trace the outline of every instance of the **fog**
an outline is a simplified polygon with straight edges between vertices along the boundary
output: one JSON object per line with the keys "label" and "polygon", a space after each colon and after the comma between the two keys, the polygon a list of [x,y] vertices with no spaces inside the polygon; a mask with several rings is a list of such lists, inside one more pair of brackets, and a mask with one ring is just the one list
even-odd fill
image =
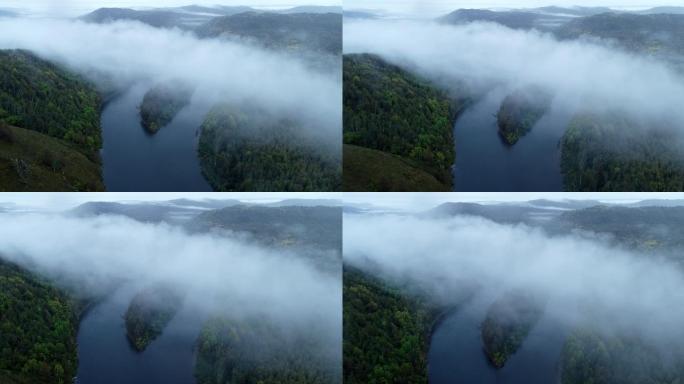
{"label": "fog", "polygon": [[180,80],[196,86],[195,100],[212,104],[223,100],[238,104],[244,102],[257,105],[278,116],[293,116],[305,123],[300,134],[337,147],[341,141],[341,81],[338,67],[327,70],[313,70],[311,64],[296,57],[263,50],[248,44],[215,40],[198,40],[192,33],[179,30],[159,29],[136,22],[119,22],[101,25],[66,19],[41,19],[9,18],[0,20],[0,49],[27,49],[44,58],[61,63],[80,73],[88,75],[105,88],[123,88],[139,82],[152,84],[172,80]]}
{"label": "fog", "polygon": [[344,215],[344,258],[346,263],[385,277],[400,284],[408,282],[428,292],[436,302],[447,306],[456,304],[471,293],[495,297],[513,289],[522,288],[548,297],[547,314],[558,321],[570,325],[586,322],[606,331],[623,331],[661,344],[666,352],[675,342],[680,349],[684,332],[681,327],[684,317],[684,277],[680,267],[653,254],[639,254],[628,250],[611,247],[598,236],[591,238],[568,235],[551,237],[541,230],[521,225],[502,225],[480,218],[463,216],[446,219],[430,219],[413,216],[381,215]]}
{"label": "fog", "polygon": [[[287,335],[313,335],[325,345],[338,345],[341,341],[341,275],[327,267],[326,272],[295,251],[262,247],[239,236],[189,235],[180,228],[164,224],[145,224],[120,216],[104,216],[81,218],[60,214],[25,213],[25,214],[0,214],[0,256],[39,273],[69,287],[76,295],[89,297],[106,294],[117,286],[136,286],[142,289],[155,284],[169,285],[187,293],[184,301],[204,316],[218,314],[233,319],[269,319]],[[338,260],[340,250],[320,251],[319,259]]]}
{"label": "fog", "polygon": [[456,88],[462,79],[475,94],[496,86],[512,89],[525,86],[536,85],[552,91],[556,94],[555,102],[573,110],[599,112],[618,111],[648,126],[658,125],[684,127],[684,112],[681,107],[684,96],[684,77],[664,62],[627,53],[610,47],[609,42],[566,41],[560,42],[551,35],[535,31],[520,31],[489,23],[473,23],[461,26],[450,26],[427,21],[386,20],[344,22],[345,53],[375,53],[394,63],[416,71],[448,88]]}

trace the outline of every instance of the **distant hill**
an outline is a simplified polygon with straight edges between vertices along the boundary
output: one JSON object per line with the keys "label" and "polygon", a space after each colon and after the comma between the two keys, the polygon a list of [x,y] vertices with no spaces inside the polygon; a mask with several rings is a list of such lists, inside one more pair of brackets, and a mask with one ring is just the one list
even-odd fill
{"label": "distant hill", "polygon": [[266,204],[267,206],[272,207],[287,207],[291,206],[306,207],[341,207],[341,200],[327,199],[287,199],[274,203]]}
{"label": "distant hill", "polygon": [[378,16],[370,12],[360,11],[347,11],[345,10],[343,14],[344,18],[359,19],[374,19],[378,18]]}
{"label": "distant hill", "polygon": [[7,10],[0,9],[0,17],[16,17],[17,15],[15,12]]}
{"label": "distant hill", "polygon": [[161,10],[136,10],[124,8],[101,8],[79,18],[82,20],[93,23],[109,23],[121,20],[132,20],[141,22],[155,27],[170,28],[181,25],[183,20],[182,14],[177,12]]}
{"label": "distant hill", "polygon": [[546,7],[533,8],[528,10],[534,12],[552,14],[562,15],[583,16],[589,16],[593,15],[613,11],[607,7],[583,7],[579,6],[573,7],[546,6]]}
{"label": "distant hill", "polygon": [[541,17],[539,14],[533,12],[517,11],[504,11],[500,12],[480,9],[460,9],[438,19],[440,22],[457,25],[479,21],[492,22],[497,23],[515,29],[531,29],[535,27],[536,23]]}
{"label": "distant hill", "polygon": [[247,12],[229,16],[217,17],[198,27],[195,31],[200,38],[222,38],[249,41],[267,48],[289,51],[310,51],[323,52],[336,55],[342,52],[342,15],[337,13],[295,13],[287,14],[256,12]]}
{"label": "distant hill", "polygon": [[500,223],[510,224],[521,223],[528,223],[533,221],[532,214],[550,214],[549,210],[523,205],[514,205],[498,204],[488,205],[473,203],[461,203],[446,203],[426,212],[425,215],[432,217],[447,217],[464,215],[471,216],[478,216]]}
{"label": "distant hill", "polygon": [[311,13],[318,14],[331,13],[342,14],[343,10],[342,6],[298,6],[292,8],[281,10],[276,12],[284,14],[303,13]]}
{"label": "distant hill", "polygon": [[327,249],[341,250],[342,207],[309,207],[297,206],[269,207],[256,205],[250,206],[240,205],[202,213],[188,223],[187,227],[191,232],[206,233],[214,231],[226,231],[241,232],[249,234],[263,244],[278,246],[314,246]]}
{"label": "distant hill", "polygon": [[68,214],[80,217],[90,217],[104,215],[118,215],[127,217],[142,222],[149,222],[156,223],[164,221],[173,221],[173,216],[181,214],[201,213],[196,209],[187,208],[172,205],[151,203],[135,203],[127,204],[111,202],[87,202],[69,211]]}
{"label": "distant hill", "polygon": [[636,13],[643,14],[684,14],[684,7],[670,6],[659,6],[661,7],[656,7],[641,11],[636,12]]}
{"label": "distant hill", "polygon": [[630,51],[663,57],[669,60],[674,55],[684,55],[684,14],[642,14],[620,13],[605,13],[572,20],[558,29],[555,33],[560,39],[575,39],[583,37],[609,39],[615,42],[622,48]]}
{"label": "distant hill", "polygon": [[587,208],[599,205],[602,205],[602,203],[596,200],[564,200],[558,201],[542,199],[532,200],[527,203],[535,207],[548,208],[573,209],[578,209]]}

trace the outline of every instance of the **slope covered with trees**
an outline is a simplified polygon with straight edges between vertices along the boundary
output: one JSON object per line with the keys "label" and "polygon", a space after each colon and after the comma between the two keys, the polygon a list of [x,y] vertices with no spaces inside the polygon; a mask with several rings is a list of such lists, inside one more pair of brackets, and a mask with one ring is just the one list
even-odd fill
{"label": "slope covered with trees", "polygon": [[499,129],[499,134],[508,145],[514,145],[522,137],[531,131],[535,124],[544,116],[550,105],[550,97],[544,90],[534,87],[516,90],[507,96],[503,101],[497,115],[497,122]]}
{"label": "slope covered with trees", "polygon": [[380,281],[350,266],[345,266],[343,281],[343,317],[344,321],[343,362],[344,382],[354,384],[359,383],[427,383],[427,356],[430,334],[438,312],[418,300],[412,300],[388,287]]}
{"label": "slope covered with trees", "polygon": [[142,126],[151,134],[155,134],[162,128],[170,123],[173,119],[183,108],[189,104],[193,92],[190,88],[176,82],[172,82],[167,84],[160,84],[154,87],[145,94],[140,109],[140,114],[142,122]]}
{"label": "slope covered with trees", "polygon": [[199,384],[332,384],[341,382],[336,360],[326,361],[324,349],[337,346],[325,346],[315,339],[304,336],[289,340],[293,335],[286,336],[274,325],[263,319],[254,319],[239,322],[222,317],[214,317],[206,322],[202,329],[199,337],[195,375]]}
{"label": "slope covered with trees", "polygon": [[124,316],[128,340],[137,351],[142,351],[162,333],[164,329],[177,313],[182,304],[182,298],[173,288],[164,286],[154,286],[140,292],[132,299]]}
{"label": "slope covered with trees", "polygon": [[[377,56],[366,54],[344,56],[344,143],[377,150],[408,159],[450,188],[452,181],[450,169],[454,162],[454,149],[453,124],[456,113],[461,107],[459,103],[451,101],[447,95],[402,69],[386,62]],[[422,190],[421,185],[416,185],[413,190]],[[391,173],[395,171],[388,167],[384,172]],[[387,190],[395,190],[394,186],[387,186]]]}
{"label": "slope covered with trees", "polygon": [[640,126],[618,114],[601,116],[587,114],[578,116],[572,121],[561,142],[561,169],[564,180],[564,188],[569,191],[645,191],[684,191],[684,157],[674,144],[673,134]]}
{"label": "slope covered with trees", "polygon": [[77,76],[73,75],[56,65],[41,59],[26,51],[16,50],[0,51],[0,119],[8,124],[36,131],[64,141],[86,154],[93,155],[100,149],[102,143],[99,118],[100,98],[94,87]]}
{"label": "slope covered with trees", "polygon": [[336,191],[341,189],[341,167],[340,154],[328,148],[321,148],[320,144],[310,143],[300,137],[297,133],[301,128],[297,122],[288,119],[271,117],[265,112],[253,107],[238,108],[226,104],[217,106],[210,111],[202,125],[198,149],[202,171],[210,185],[217,191]]}
{"label": "slope covered with trees", "polygon": [[78,307],[64,294],[38,278],[16,266],[0,260],[0,336],[0,382],[12,384],[42,384],[46,383],[63,384],[71,383],[77,369],[77,355],[76,338],[78,323]]}

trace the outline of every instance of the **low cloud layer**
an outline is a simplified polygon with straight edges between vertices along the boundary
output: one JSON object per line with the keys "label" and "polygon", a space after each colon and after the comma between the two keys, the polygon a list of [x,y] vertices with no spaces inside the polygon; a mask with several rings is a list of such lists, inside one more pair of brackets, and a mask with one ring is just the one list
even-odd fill
{"label": "low cloud layer", "polygon": [[684,98],[684,77],[663,62],[626,53],[598,44],[576,41],[560,42],[550,35],[534,31],[517,31],[492,23],[474,23],[462,26],[443,25],[432,22],[378,20],[344,22],[345,53],[376,53],[395,63],[415,69],[427,77],[437,79],[447,88],[459,80],[467,80],[473,88],[496,85],[512,88],[529,85],[538,85],[557,92],[557,99],[573,107],[597,109],[601,111],[618,109],[622,112],[653,122],[672,121],[681,129],[684,125],[684,113],[680,107]]}
{"label": "low cloud layer", "polygon": [[[501,225],[476,217],[457,217],[449,219],[423,219],[412,216],[370,216],[346,215],[344,229],[344,262],[377,273],[377,268],[391,278],[415,283],[432,294],[434,298],[448,304],[464,297],[464,290],[476,287],[477,294],[497,296],[511,289],[525,288],[549,297],[548,310],[550,316],[565,322],[586,321],[609,330],[623,329],[666,344],[684,337],[681,325],[684,320],[684,276],[679,267],[652,254],[646,255],[610,247],[605,243],[569,235],[550,237],[542,231],[522,225]],[[591,312],[590,319],[581,317]]]}
{"label": "low cloud layer", "polygon": [[246,101],[260,105],[267,111],[279,114],[296,115],[312,127],[305,133],[339,146],[341,134],[341,81],[337,70],[329,73],[314,70],[302,60],[293,57],[267,51],[248,45],[226,41],[197,39],[192,33],[178,30],[158,29],[136,22],[119,22],[101,25],[69,20],[35,19],[11,19],[0,19],[0,49],[29,49],[44,58],[62,63],[82,73],[91,74],[94,79],[109,81],[117,85],[124,85],[136,82],[155,82],[179,79],[197,86],[196,94],[213,102],[225,100],[238,103]]}
{"label": "low cloud layer", "polygon": [[186,302],[210,314],[218,313],[237,319],[268,318],[288,332],[300,331],[309,333],[320,330],[320,337],[332,343],[341,341],[341,275],[322,271],[293,252],[262,247],[242,241],[239,237],[232,238],[204,235],[189,235],[178,228],[163,224],[146,224],[117,216],[101,216],[93,218],[78,218],[55,214],[2,214],[0,218],[0,254],[3,258],[38,271],[42,274],[78,285],[91,294],[118,284],[145,286],[157,283],[171,284],[188,292]]}

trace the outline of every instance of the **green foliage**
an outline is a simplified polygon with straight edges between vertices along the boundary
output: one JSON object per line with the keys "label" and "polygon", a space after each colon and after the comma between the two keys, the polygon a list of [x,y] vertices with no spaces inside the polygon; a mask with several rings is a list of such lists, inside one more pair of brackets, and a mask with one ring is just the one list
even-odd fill
{"label": "green foliage", "polygon": [[163,330],[173,318],[182,305],[182,299],[172,288],[161,286],[156,286],[145,290],[137,294],[131,302],[124,316],[128,338],[132,346],[138,351],[142,351],[163,332]]}
{"label": "green foliage", "polygon": [[256,319],[239,322],[220,317],[216,317],[206,322],[199,336],[195,374],[198,384],[325,384],[339,383],[338,369],[330,366],[336,363],[327,362],[320,356],[321,348],[316,342],[305,337],[295,341],[289,340],[276,327],[264,320]]}
{"label": "green foliage", "polygon": [[77,356],[76,337],[78,324],[77,311],[72,302],[61,292],[13,265],[0,261],[0,382],[24,384],[41,383],[62,384],[71,383],[77,369]]}
{"label": "green foliage", "polygon": [[673,136],[664,132],[641,127],[618,114],[601,116],[589,115],[579,116],[572,121],[561,142],[562,149],[561,166],[565,190],[588,192],[630,191],[634,192],[679,191],[684,190],[684,159],[678,149]]}
{"label": "green foliage", "polygon": [[529,333],[543,315],[543,308],[537,300],[524,292],[513,291],[504,295],[492,304],[481,327],[481,332],[485,353],[495,367],[500,368],[504,366],[508,358],[518,350]]}
{"label": "green foliage", "polygon": [[170,123],[180,110],[190,103],[193,91],[187,87],[177,82],[172,82],[168,84],[157,85],[146,93],[140,108],[140,114],[143,126],[150,134],[154,134],[162,128]]}
{"label": "green foliage", "polygon": [[497,121],[500,135],[508,145],[513,145],[523,136],[530,132],[536,123],[543,117],[550,105],[550,97],[542,90],[533,87],[533,88],[517,90],[506,97],[503,101],[497,116]]}
{"label": "green foliage", "polygon": [[295,122],[284,119],[277,120],[266,116],[264,112],[248,108],[240,110],[227,105],[219,105],[209,113],[202,126],[198,150],[203,174],[216,191],[337,191],[341,189],[341,177],[340,154],[325,148],[319,148],[296,135],[298,128]]}
{"label": "green foliage", "polygon": [[27,51],[15,50],[0,51],[0,119],[8,124],[36,131],[67,142],[83,153],[94,158],[102,144],[99,119],[100,97],[91,85],[53,64],[38,58]]}
{"label": "green foliage", "polygon": [[456,110],[447,96],[430,85],[398,67],[385,62],[377,56],[365,55],[345,55],[343,67],[344,95],[344,143],[373,149],[393,154],[413,161],[444,184],[452,185],[450,168],[454,162],[454,149],[453,124]]}
{"label": "green foliage", "polygon": [[358,270],[345,266],[343,285],[343,319],[344,323],[343,360],[344,383],[359,384],[408,384],[427,383],[427,355],[431,330],[436,315],[434,311],[392,290],[380,281],[374,279]]}
{"label": "green foliage", "polygon": [[650,346],[642,340],[633,337],[617,336],[604,336],[597,332],[587,329],[576,329],[568,337],[563,348],[561,359],[561,384],[568,384],[664,384],[679,383],[684,377],[684,365],[681,360],[667,363],[658,348]]}
{"label": "green foliage", "polygon": [[9,126],[0,121],[0,191],[103,191],[104,187],[101,176],[100,165],[92,161],[80,152],[67,145],[61,141],[40,133],[25,129]]}
{"label": "green foliage", "polygon": [[433,192],[439,191],[444,192],[452,191],[450,185],[440,182],[432,175],[421,169],[419,165],[415,165],[408,159],[371,149],[345,144],[343,148],[343,185],[345,191],[354,192],[416,191]]}

